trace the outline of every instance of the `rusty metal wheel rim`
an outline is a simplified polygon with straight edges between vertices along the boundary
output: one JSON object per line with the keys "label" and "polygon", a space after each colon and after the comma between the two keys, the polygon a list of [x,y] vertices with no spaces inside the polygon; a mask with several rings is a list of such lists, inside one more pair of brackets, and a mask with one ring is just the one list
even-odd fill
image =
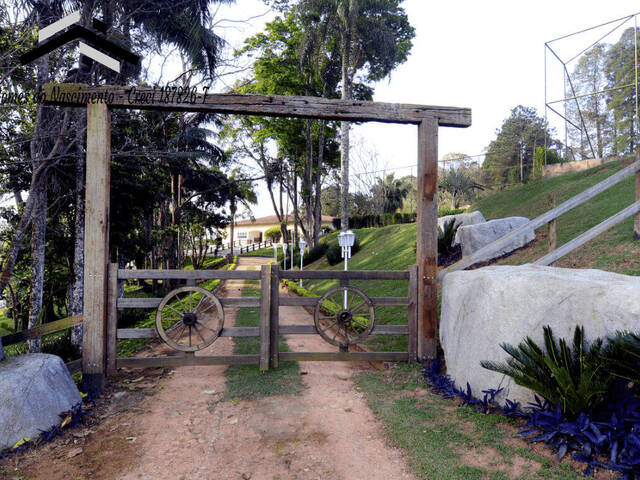
{"label": "rusty metal wheel rim", "polygon": [[201,287],[193,286],[186,286],[171,291],[161,300],[156,313],[156,327],[158,334],[166,344],[177,350],[187,352],[195,352],[203,349],[212,344],[219,336],[224,324],[224,311],[218,298],[211,292]]}
{"label": "rusty metal wheel rim", "polygon": [[[370,298],[359,289],[351,286],[341,286],[330,289],[321,296],[316,305],[314,312],[314,323],[318,334],[328,343],[341,347],[361,343],[370,335],[375,325],[375,313],[373,303]],[[347,296],[347,304],[345,309],[344,300],[345,292]]]}

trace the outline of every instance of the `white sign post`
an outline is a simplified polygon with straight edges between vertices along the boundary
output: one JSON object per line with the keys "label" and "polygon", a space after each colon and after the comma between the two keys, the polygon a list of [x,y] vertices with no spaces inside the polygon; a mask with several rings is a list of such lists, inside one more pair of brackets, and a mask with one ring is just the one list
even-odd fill
{"label": "white sign post", "polygon": [[[342,232],[338,235],[338,240],[339,244],[342,249],[342,257],[344,260],[344,271],[348,271],[348,260],[351,256],[351,247],[353,246],[355,239],[355,234],[350,230]],[[345,289],[344,296],[344,310],[347,310],[347,292]]]}
{"label": "white sign post", "polygon": [[284,262],[283,267],[285,271],[287,268],[287,250],[288,244],[286,243],[282,243],[283,255]]}
{"label": "white sign post", "polygon": [[[300,271],[304,270],[303,269],[303,261],[304,251],[306,247],[306,241],[301,239],[299,242],[300,260]],[[299,281],[299,285],[302,289],[303,285],[303,281],[301,277]]]}

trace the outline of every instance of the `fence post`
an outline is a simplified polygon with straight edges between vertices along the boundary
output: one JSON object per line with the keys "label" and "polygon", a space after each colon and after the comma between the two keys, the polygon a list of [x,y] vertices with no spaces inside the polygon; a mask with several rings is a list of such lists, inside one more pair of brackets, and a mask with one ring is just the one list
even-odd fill
{"label": "fence post", "polygon": [[107,376],[115,376],[117,372],[117,316],[118,278],[117,280],[118,263],[110,263],[108,273],[108,288],[107,319]]}
{"label": "fence post", "polygon": [[271,277],[270,265],[261,265],[261,272],[260,282],[261,290],[260,323],[260,370],[265,371],[269,369],[270,351],[270,319],[271,289],[270,285]]}
{"label": "fence post", "polygon": [[111,119],[108,107],[105,103],[89,103],[87,107],[86,187],[84,259],[83,349],[82,366],[84,391],[102,391],[106,370],[106,334],[107,312],[106,313],[109,240],[110,172],[110,155]]}
{"label": "fence post", "polygon": [[[549,253],[553,252],[557,246],[557,234],[556,230],[557,226],[557,220],[555,218],[548,223],[548,249]],[[549,204],[550,210],[555,208],[555,196],[553,193],[549,193]]]}
{"label": "fence post", "polygon": [[418,329],[417,325],[418,309],[417,299],[418,291],[418,270],[416,265],[414,265],[409,267],[409,273],[408,296],[409,301],[408,310],[408,349],[409,357],[408,361],[412,363],[417,361],[417,335]]}
{"label": "fence post", "polygon": [[271,266],[270,291],[270,333],[269,337],[270,353],[270,368],[277,368],[279,363],[279,289],[279,265],[273,263]]}
{"label": "fence post", "polygon": [[[640,212],[635,214],[634,221],[634,240],[640,240]],[[635,177],[635,200],[636,202],[640,201],[640,169],[637,169]],[[636,162],[640,161],[640,148],[636,152]]]}
{"label": "fence post", "polygon": [[418,286],[418,343],[417,348],[419,361],[429,361],[435,359],[437,355],[437,332],[438,328],[437,307],[437,175],[438,149],[438,118],[430,117],[422,120],[418,127],[418,160],[417,247],[416,257],[419,275]]}

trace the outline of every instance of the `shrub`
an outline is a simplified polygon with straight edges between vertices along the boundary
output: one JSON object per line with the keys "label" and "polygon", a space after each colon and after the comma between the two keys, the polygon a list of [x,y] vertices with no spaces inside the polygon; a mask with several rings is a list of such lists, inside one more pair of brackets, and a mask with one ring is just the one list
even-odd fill
{"label": "shrub", "polygon": [[264,237],[274,242],[279,242],[282,235],[281,228],[278,226],[274,227],[272,227],[268,229],[264,232]]}
{"label": "shrub", "polygon": [[[349,228],[353,229],[366,228],[381,227],[396,224],[414,223],[417,217],[417,213],[388,213],[386,214],[353,215],[349,219]],[[337,230],[341,229],[341,218],[334,218],[332,221],[333,227]]]}
{"label": "shrub", "polygon": [[438,210],[438,217],[460,214],[465,212],[465,210],[464,209],[456,208],[450,208],[444,207]]}
{"label": "shrub", "polygon": [[453,254],[455,250],[453,246],[453,242],[459,225],[455,225],[455,218],[445,222],[444,226],[444,230],[438,226],[438,254],[443,257],[448,257]]}
{"label": "shrub", "polygon": [[[342,262],[342,250],[338,243],[330,244],[326,253],[327,259],[330,265],[332,266]],[[360,250],[360,244],[358,239],[356,238],[353,245],[351,249],[351,254],[354,255]]]}
{"label": "shrub", "polygon": [[573,419],[581,413],[602,405],[612,384],[612,378],[605,367],[604,349],[602,339],[598,339],[589,346],[585,345],[583,327],[577,326],[574,333],[572,348],[568,346],[565,339],[556,340],[550,326],[545,326],[544,331],[544,350],[528,337],[516,347],[506,344],[501,344],[501,348],[511,356],[505,363],[500,363],[485,361],[481,362],[482,367],[510,376],[519,385],[531,389],[552,404],[560,407],[564,415]]}
{"label": "shrub", "polygon": [[320,242],[317,246],[310,249],[305,253],[303,260],[303,264],[306,265],[310,264],[324,256],[330,246],[325,242]]}
{"label": "shrub", "polygon": [[626,332],[619,332],[614,336],[608,338],[608,345],[605,353],[607,369],[612,375],[625,380],[635,382],[633,383],[640,386],[640,337],[638,334]]}

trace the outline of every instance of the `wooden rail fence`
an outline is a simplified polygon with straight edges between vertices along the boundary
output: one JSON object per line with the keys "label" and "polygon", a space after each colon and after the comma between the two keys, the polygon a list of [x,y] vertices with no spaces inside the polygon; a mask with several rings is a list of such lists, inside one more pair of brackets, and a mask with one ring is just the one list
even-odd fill
{"label": "wooden rail fence", "polygon": [[[59,320],[40,325],[30,329],[6,335],[1,337],[1,345],[4,347],[17,344],[31,339],[35,339],[45,335],[65,330],[83,323],[83,315],[77,315],[75,316],[67,317]],[[81,359],[66,363],[68,369],[72,373],[81,369]]]}
{"label": "wooden rail fence", "polygon": [[[634,238],[640,238],[640,152],[636,157],[636,161],[604,180],[556,206],[522,226],[513,230],[507,234],[439,272],[438,281],[442,280],[448,273],[470,267],[486,256],[492,254],[507,245],[512,239],[528,229],[535,229],[548,224],[550,233],[550,252],[533,263],[541,265],[548,265],[574,250],[603,232],[635,214],[634,233]],[[577,237],[556,249],[556,220],[559,216],[580,205],[634,174],[636,187],[634,203]]]}

